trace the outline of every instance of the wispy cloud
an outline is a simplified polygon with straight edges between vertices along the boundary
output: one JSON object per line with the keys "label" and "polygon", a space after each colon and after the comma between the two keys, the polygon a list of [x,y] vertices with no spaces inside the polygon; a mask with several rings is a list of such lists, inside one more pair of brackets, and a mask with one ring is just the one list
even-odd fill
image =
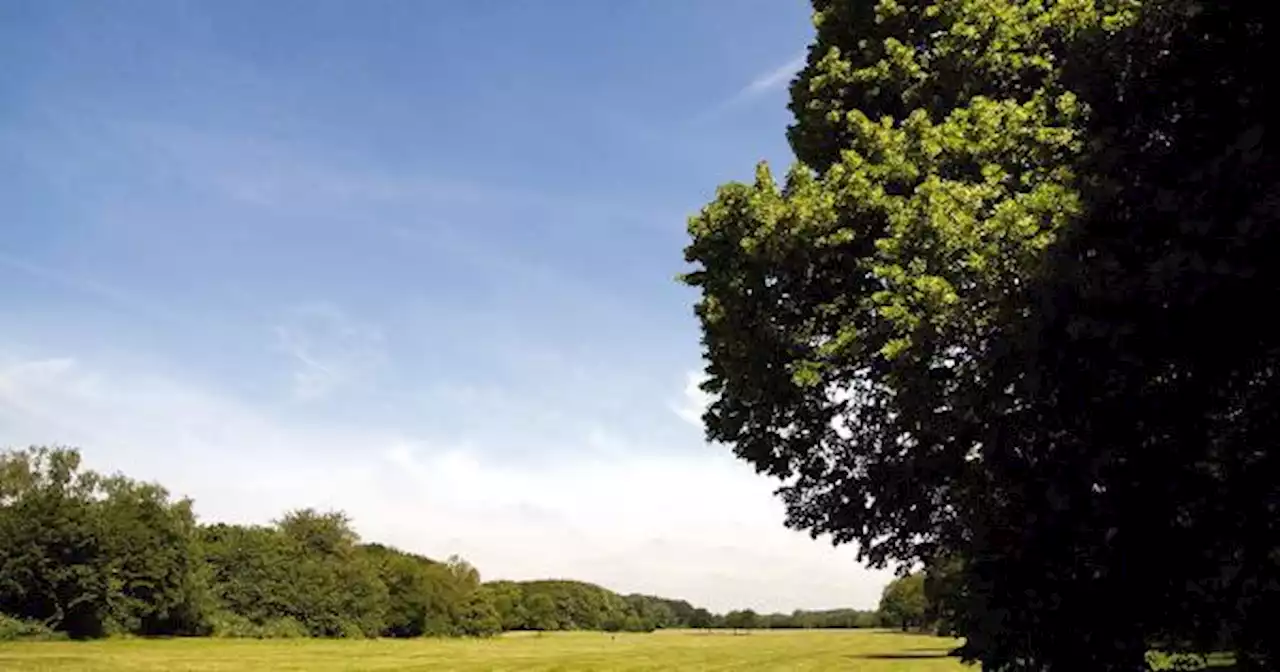
{"label": "wispy cloud", "polygon": [[758,74],[732,95],[712,106],[697,116],[694,121],[703,121],[734,107],[745,104],[762,97],[786,85],[791,79],[804,65],[806,56],[802,53],[775,67],[769,69]]}
{"label": "wispy cloud", "polygon": [[293,361],[292,378],[294,396],[301,400],[318,399],[369,374],[385,361],[384,337],[380,329],[352,318],[336,306],[328,303],[314,303],[295,307],[289,311],[284,321],[274,327],[276,346]]}
{"label": "wispy cloud", "polygon": [[805,54],[800,54],[771,70],[761,73],[738,92],[733,98],[741,100],[754,98],[787,84],[796,73],[803,67],[805,60]]}

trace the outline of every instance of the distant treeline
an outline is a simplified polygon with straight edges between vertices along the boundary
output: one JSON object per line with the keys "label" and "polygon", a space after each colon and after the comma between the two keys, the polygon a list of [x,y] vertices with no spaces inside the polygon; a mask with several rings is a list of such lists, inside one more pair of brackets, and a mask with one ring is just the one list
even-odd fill
{"label": "distant treeline", "polygon": [[497,581],[482,584],[481,591],[486,592],[498,613],[503,630],[571,630],[648,631],[665,628],[722,628],[741,629],[764,628],[835,628],[878,627],[885,625],[877,612],[842,609],[823,611],[795,611],[790,614],[760,614],[748,609],[719,614],[692,605],[686,601],[636,594],[623,596],[593,584],[564,580],[544,580],[523,582]]}
{"label": "distant treeline", "polygon": [[173,499],[162,487],[118,475],[106,476],[81,469],[79,452],[68,449],[35,449],[0,452],[0,636],[64,635],[79,638],[119,634],[248,637],[347,637],[486,636],[505,630],[554,630],[649,631],[660,628],[732,628],[867,627],[881,625],[877,613],[842,610],[762,615],[746,610],[715,614],[684,601],[645,595],[621,595],[593,584],[563,580],[482,582],[478,570],[457,555],[442,562],[378,544],[362,543],[343,514],[306,509],[289,512],[269,526],[197,524],[189,499]]}

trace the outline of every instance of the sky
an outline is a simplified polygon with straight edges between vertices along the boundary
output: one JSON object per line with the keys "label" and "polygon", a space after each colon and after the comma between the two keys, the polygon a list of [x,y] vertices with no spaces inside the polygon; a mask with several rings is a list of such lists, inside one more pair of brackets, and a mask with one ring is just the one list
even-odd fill
{"label": "sky", "polygon": [[750,180],[757,160],[788,166],[786,87],[813,32],[803,0],[590,0],[438,2],[287,0],[60,2],[11,0],[0,9],[0,446],[77,445],[88,467],[158,482],[191,499],[201,520],[264,524],[293,508],[342,509],[363,537],[434,557],[460,553],[489,579],[574,578],[628,591],[679,597],[716,610],[873,607],[889,574],[858,566],[855,550],[785,528],[775,484],[703,437],[698,418],[707,400],[695,387],[702,365],[693,291],[678,284],[688,219],[728,180]]}

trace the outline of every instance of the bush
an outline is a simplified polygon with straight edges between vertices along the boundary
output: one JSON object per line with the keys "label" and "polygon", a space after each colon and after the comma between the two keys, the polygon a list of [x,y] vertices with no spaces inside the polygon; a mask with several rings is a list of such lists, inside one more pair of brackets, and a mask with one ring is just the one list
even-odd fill
{"label": "bush", "polygon": [[220,611],[210,616],[210,624],[212,628],[211,636],[222,638],[236,638],[251,637],[250,631],[256,627],[250,620],[241,615],[227,611]]}
{"label": "bush", "polygon": [[425,624],[422,636],[438,638],[460,636],[460,632],[450,622],[442,620],[429,621]]}
{"label": "bush", "polygon": [[629,632],[651,632],[655,629],[652,623],[648,622],[633,614],[631,614],[624,619],[622,625],[622,630]]}
{"label": "bush", "polygon": [[39,621],[17,618],[4,614],[0,614],[0,641],[15,641],[19,640],[38,641],[44,641],[60,639],[67,639],[67,634],[55,631]]}
{"label": "bush", "polygon": [[210,620],[212,628],[211,636],[229,638],[276,639],[303,638],[310,636],[307,630],[298,620],[288,617],[271,619],[259,624],[239,614],[223,611],[212,616]]}
{"label": "bush", "polygon": [[259,638],[270,639],[280,639],[303,638],[308,637],[308,632],[304,625],[292,617],[284,617],[269,620],[259,627]]}

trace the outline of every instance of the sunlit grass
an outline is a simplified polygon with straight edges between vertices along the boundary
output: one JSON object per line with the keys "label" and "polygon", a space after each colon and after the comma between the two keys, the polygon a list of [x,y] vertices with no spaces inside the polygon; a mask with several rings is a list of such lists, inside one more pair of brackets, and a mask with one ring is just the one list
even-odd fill
{"label": "sunlit grass", "polygon": [[812,631],[757,631],[745,634],[668,631],[651,634],[551,633],[540,636],[529,633],[512,634],[489,640],[239,640],[193,639],[153,640],[129,639],[87,642],[36,642],[0,644],[0,670],[15,672],[42,670],[127,671],[385,670],[851,670],[863,672],[945,671],[974,670],[945,655],[956,640],[883,631],[816,630]]}

